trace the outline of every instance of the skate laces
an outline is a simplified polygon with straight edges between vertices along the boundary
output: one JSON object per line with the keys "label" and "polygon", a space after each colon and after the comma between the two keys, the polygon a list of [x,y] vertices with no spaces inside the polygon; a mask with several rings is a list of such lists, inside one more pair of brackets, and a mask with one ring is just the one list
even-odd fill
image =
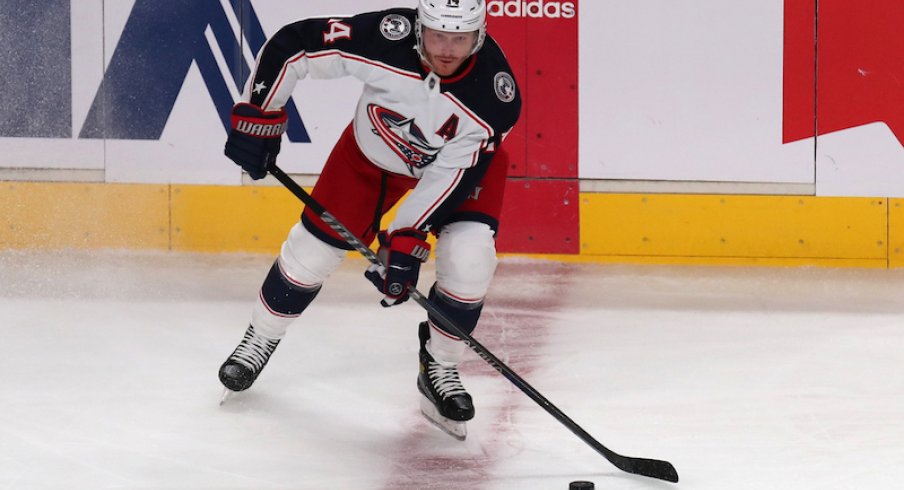
{"label": "skate laces", "polygon": [[256,372],[260,371],[271,355],[279,341],[278,339],[270,339],[256,334],[251,327],[246,332],[243,339],[236,349],[232,356],[233,359]]}
{"label": "skate laces", "polygon": [[427,371],[433,385],[437,392],[444,398],[456,395],[466,395],[467,393],[461,382],[458,371],[456,366],[445,366],[434,360],[430,360]]}

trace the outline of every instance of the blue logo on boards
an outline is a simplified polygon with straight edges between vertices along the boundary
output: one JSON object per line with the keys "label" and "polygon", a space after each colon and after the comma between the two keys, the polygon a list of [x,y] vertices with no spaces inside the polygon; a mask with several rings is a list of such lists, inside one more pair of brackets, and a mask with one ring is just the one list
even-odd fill
{"label": "blue logo on boards", "polygon": [[[235,34],[220,0],[200,0],[173,2],[161,2],[157,0],[137,0],[131,12],[78,136],[85,139],[104,138],[134,140],[156,140],[160,138],[193,62],[197,66],[226,131],[231,127],[230,112],[234,102],[228,83],[241,90],[250,74],[251,68],[242,54],[244,43],[254,53],[258,52],[267,40],[250,0],[229,0],[230,5],[241,26],[241,35]],[[6,88],[5,99],[14,101],[0,108],[0,136],[72,138],[72,70],[71,61],[70,0],[4,0],[15,14],[0,17],[0,27],[11,44],[0,56],[0,64]],[[287,138],[293,142],[311,142],[294,101],[290,99],[286,106],[289,119]],[[216,61],[213,49],[205,33],[209,29],[231,72],[225,77]]]}

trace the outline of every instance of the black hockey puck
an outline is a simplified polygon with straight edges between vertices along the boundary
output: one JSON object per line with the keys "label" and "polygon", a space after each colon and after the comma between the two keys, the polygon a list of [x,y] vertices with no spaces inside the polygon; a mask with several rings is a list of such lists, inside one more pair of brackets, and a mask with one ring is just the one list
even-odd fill
{"label": "black hockey puck", "polygon": [[594,490],[595,486],[593,482],[587,481],[574,481],[569,484],[569,490]]}

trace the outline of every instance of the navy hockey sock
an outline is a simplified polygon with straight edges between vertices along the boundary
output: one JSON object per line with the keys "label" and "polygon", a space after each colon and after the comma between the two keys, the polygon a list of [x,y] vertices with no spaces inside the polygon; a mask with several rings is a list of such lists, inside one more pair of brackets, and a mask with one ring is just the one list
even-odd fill
{"label": "navy hockey sock", "polygon": [[261,298],[270,310],[280,315],[292,317],[300,315],[310,304],[320,291],[321,286],[306,287],[293,282],[282,273],[277,260],[271,268],[261,288]]}
{"label": "navy hockey sock", "polygon": [[[430,290],[429,297],[430,301],[443,313],[457,325],[464,333],[471,334],[476,327],[483,307],[483,301],[472,303],[461,302],[439,291],[435,285]],[[431,315],[427,315],[433,325],[445,331],[441,323]],[[450,336],[459,337],[451,332],[447,332]]]}

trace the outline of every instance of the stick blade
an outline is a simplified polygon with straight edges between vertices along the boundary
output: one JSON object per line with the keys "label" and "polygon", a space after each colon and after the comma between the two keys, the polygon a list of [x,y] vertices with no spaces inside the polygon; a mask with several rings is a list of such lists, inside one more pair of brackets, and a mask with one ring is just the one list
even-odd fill
{"label": "stick blade", "polygon": [[629,473],[667,481],[677,483],[679,479],[677,471],[673,465],[666,461],[651,459],[625,457],[623,460],[612,461],[618,468]]}

